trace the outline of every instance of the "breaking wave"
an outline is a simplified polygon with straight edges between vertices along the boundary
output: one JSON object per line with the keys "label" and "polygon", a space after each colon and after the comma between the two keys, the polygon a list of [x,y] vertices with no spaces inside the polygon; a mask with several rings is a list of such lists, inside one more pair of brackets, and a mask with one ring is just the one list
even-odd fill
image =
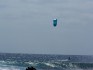
{"label": "breaking wave", "polygon": [[[46,69],[75,69],[79,68],[80,69],[84,69],[93,68],[93,63],[82,63],[76,62],[62,61],[58,62],[60,61],[54,61],[42,62],[36,61],[32,62],[32,61],[25,62],[11,61],[0,61],[0,67],[1,65],[0,70],[21,70],[17,68],[19,67],[18,66],[25,68],[25,67],[29,66],[33,66],[37,68]],[[15,66],[15,67],[14,68],[14,66]]]}
{"label": "breaking wave", "polygon": [[[41,70],[80,70],[84,69],[83,70],[85,69],[90,70],[88,69],[93,69],[93,56],[85,56],[71,55],[73,56],[69,55],[37,55],[31,54],[33,55],[23,54],[8,54],[4,53],[6,54],[0,54],[0,70],[25,70],[26,67],[30,66],[34,66],[36,69]],[[68,57],[71,57],[69,60]]]}

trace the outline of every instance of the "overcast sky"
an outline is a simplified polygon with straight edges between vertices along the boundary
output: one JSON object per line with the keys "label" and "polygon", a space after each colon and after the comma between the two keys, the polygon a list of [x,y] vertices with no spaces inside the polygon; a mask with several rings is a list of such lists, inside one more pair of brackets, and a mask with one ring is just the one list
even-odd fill
{"label": "overcast sky", "polygon": [[[93,0],[0,0],[0,52],[17,53],[25,53],[42,54],[63,54],[82,55],[93,55]],[[52,21],[55,17],[56,18],[58,19],[58,23],[57,27],[53,27]]]}

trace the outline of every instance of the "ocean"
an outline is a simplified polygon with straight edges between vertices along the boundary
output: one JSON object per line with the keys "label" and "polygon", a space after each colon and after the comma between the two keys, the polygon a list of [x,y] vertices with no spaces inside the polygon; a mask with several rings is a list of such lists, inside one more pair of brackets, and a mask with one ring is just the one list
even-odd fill
{"label": "ocean", "polygon": [[25,70],[28,66],[32,66],[36,68],[38,70],[93,70],[93,56],[91,55],[57,55],[53,54],[55,55],[43,54],[24,54],[8,53],[0,53],[0,70]]}

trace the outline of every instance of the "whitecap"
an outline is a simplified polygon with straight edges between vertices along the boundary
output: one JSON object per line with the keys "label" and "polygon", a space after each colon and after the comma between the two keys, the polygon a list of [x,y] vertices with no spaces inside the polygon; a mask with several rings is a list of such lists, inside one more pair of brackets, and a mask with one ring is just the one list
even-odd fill
{"label": "whitecap", "polygon": [[56,67],[54,64],[50,63],[43,63],[46,65],[52,67]]}

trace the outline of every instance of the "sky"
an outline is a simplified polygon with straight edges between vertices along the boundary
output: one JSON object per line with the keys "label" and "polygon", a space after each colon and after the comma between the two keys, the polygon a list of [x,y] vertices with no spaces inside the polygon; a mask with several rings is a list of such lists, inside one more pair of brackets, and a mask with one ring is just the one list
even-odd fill
{"label": "sky", "polygon": [[[0,52],[15,53],[22,53],[39,54],[55,54],[74,55],[93,55],[93,0],[0,0]],[[58,21],[58,24],[55,28],[52,23],[52,22],[56,17]]]}

